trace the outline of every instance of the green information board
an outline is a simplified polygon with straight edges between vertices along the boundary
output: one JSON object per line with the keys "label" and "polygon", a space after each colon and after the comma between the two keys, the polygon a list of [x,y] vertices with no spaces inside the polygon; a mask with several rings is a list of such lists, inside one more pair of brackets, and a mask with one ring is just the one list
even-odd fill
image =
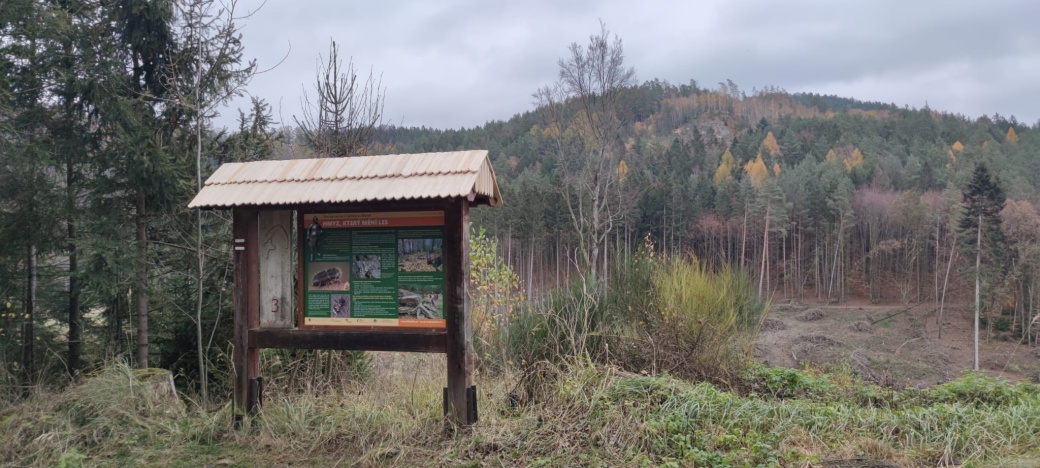
{"label": "green information board", "polygon": [[442,211],[407,212],[339,213],[300,213],[302,238],[299,259],[302,265],[301,292],[301,324],[305,327],[397,327],[444,328],[444,215]]}

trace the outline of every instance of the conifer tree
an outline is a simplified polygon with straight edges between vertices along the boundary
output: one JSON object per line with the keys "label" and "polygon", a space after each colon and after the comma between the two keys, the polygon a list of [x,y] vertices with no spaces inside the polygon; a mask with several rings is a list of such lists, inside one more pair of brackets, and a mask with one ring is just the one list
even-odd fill
{"label": "conifer tree", "polygon": [[722,156],[719,165],[715,172],[712,181],[718,186],[723,186],[733,182],[733,176],[732,172],[735,165],[735,158],[727,147]]}
{"label": "conifer tree", "polygon": [[156,230],[157,214],[180,201],[178,191],[188,188],[180,182],[190,166],[176,160],[171,145],[186,121],[184,109],[167,101],[168,69],[171,58],[180,54],[172,28],[173,1],[139,2],[121,0],[106,8],[106,37],[98,42],[103,44],[109,61],[103,64],[108,73],[99,90],[99,129],[109,136],[103,163],[112,169],[99,174],[92,182],[98,192],[113,194],[91,207],[97,214],[108,218],[93,227],[100,230],[112,226],[103,236],[114,246],[130,244],[130,248],[120,248],[123,258],[108,264],[120,270],[127,264],[133,265],[133,274],[118,270],[120,277],[133,276],[129,284],[118,284],[114,294],[126,295],[127,290],[132,291],[134,312],[137,320],[136,366],[148,368],[150,351],[149,334],[150,299],[156,262],[154,244],[149,238]]}
{"label": "conifer tree", "polygon": [[766,136],[761,145],[761,148],[766,150],[770,158],[774,158],[782,155],[782,152],[778,143],[775,137],[771,131],[769,131]]}
{"label": "conifer tree", "polygon": [[995,285],[994,276],[1001,274],[999,267],[1003,262],[1005,241],[1002,230],[1000,213],[1006,201],[1006,196],[1000,184],[991,176],[987,167],[982,164],[976,164],[971,180],[962,195],[963,211],[959,226],[960,234],[959,238],[966,241],[960,246],[967,256],[975,255],[975,307],[973,335],[974,349],[973,370],[979,370],[979,329],[981,310],[981,296],[983,260],[991,267],[995,267],[986,276],[988,280],[987,285]]}
{"label": "conifer tree", "polygon": [[1019,138],[1014,128],[1015,127],[1009,127],[1006,136],[1006,141],[1011,144],[1018,144]]}
{"label": "conifer tree", "polygon": [[79,263],[81,236],[78,229],[82,215],[83,181],[92,170],[91,163],[97,141],[91,133],[89,112],[91,81],[98,72],[90,66],[94,50],[94,33],[98,24],[97,9],[82,1],[67,0],[54,5],[56,23],[55,46],[57,53],[53,69],[57,79],[54,91],[58,107],[51,131],[52,145],[58,159],[59,171],[64,173],[64,191],[63,216],[65,223],[65,253],[68,259],[67,317],[68,323],[66,367],[70,377],[76,378],[83,367],[82,357],[83,337],[81,294]]}
{"label": "conifer tree", "polygon": [[60,186],[55,175],[55,148],[50,134],[55,122],[48,85],[54,80],[54,62],[57,56],[53,47],[56,31],[56,23],[48,5],[36,2],[20,1],[0,5],[0,123],[0,206],[0,236],[5,252],[12,261],[13,278],[24,279],[16,285],[6,284],[2,286],[8,296],[23,298],[11,314],[20,332],[20,357],[12,361],[25,395],[39,377],[36,366],[39,356],[36,351],[37,336],[35,326],[41,311],[38,305],[41,259],[57,250],[59,236],[56,227],[60,225]]}
{"label": "conifer tree", "polygon": [[337,43],[331,39],[327,61],[319,58],[319,62],[314,90],[316,95],[313,103],[305,92],[303,102],[303,118],[294,118],[308,144],[322,157],[342,157],[368,155],[377,141],[376,136],[383,123],[383,110],[385,94],[380,79],[371,72],[362,82],[351,58],[343,68]]}

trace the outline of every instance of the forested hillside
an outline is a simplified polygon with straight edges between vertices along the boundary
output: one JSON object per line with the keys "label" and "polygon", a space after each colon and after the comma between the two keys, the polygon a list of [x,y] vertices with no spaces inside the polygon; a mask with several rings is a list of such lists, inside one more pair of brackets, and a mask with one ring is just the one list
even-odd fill
{"label": "forested hillside", "polygon": [[[778,89],[744,90],[728,79],[716,87],[636,80],[619,40],[606,29],[567,49],[554,83],[532,91],[535,104],[509,119],[467,129],[407,128],[382,123],[384,90],[376,71],[359,80],[351,58],[343,67],[335,39],[319,58],[315,94],[294,124],[273,122],[269,104],[255,97],[231,130],[214,121],[234,97],[245,95],[258,68],[244,49],[235,0],[0,0],[0,434],[0,465],[167,464],[457,465],[778,466],[890,461],[898,466],[1037,463],[1040,410],[1037,387],[982,374],[1035,379],[1040,301],[1040,126],[997,115],[978,117]],[[316,349],[262,349],[259,413],[246,416],[229,401],[232,383],[232,241],[229,212],[187,209],[205,179],[224,162],[488,149],[505,206],[472,210],[468,293],[460,347],[480,405],[480,423],[462,429],[444,421],[445,356]],[[974,341],[973,373],[957,377],[966,367],[969,334]],[[979,335],[993,341],[980,356]]]}
{"label": "forested hillside", "polygon": [[[974,259],[957,245],[974,242],[974,232],[958,234],[963,194],[977,164],[987,166],[1010,200],[1001,214],[1003,239],[994,239],[1005,254],[991,264],[983,308],[1004,314],[1000,326],[1019,330],[1036,315],[1038,251],[1036,203],[1040,177],[1040,139],[1036,128],[999,115],[974,119],[933,109],[912,109],[833,96],[788,93],[775,87],[743,93],[732,81],[707,90],[692,80],[682,86],[654,80],[624,89],[623,130],[616,135],[625,150],[615,166],[617,223],[604,247],[610,255],[626,254],[648,235],[662,251],[692,253],[714,264],[739,265],[752,271],[765,297],[842,301],[855,296],[875,302],[948,301],[969,282]],[[439,151],[489,147],[506,202],[502,209],[477,211],[474,220],[502,240],[503,251],[527,285],[539,291],[566,277],[575,261],[576,233],[561,187],[567,184],[564,166],[574,162],[556,157],[551,149],[559,132],[566,138],[581,131],[577,119],[554,127],[543,107],[473,129],[445,130],[389,127],[381,140],[393,152]],[[956,294],[956,300],[972,300],[967,294]]]}
{"label": "forested hillside", "polygon": [[[985,325],[1029,339],[1040,293],[1040,215],[1036,208],[1040,169],[1040,128],[997,115],[972,119],[931,109],[913,109],[834,96],[789,93],[777,88],[743,91],[732,81],[711,88],[653,80],[636,84],[633,71],[622,66],[600,92],[558,93],[559,89],[534,90],[538,104],[510,119],[470,129],[435,129],[380,126],[363,150],[378,154],[488,148],[505,198],[503,208],[474,210],[474,228],[483,228],[518,275],[527,300],[585,276],[610,275],[612,265],[644,245],[669,255],[694,254],[714,269],[732,265],[750,273],[760,298],[836,301],[934,302],[968,301],[974,272],[979,272]],[[90,367],[113,359],[168,368],[206,397],[206,376],[226,371],[230,312],[230,237],[226,213],[189,211],[185,206],[208,175],[224,161],[322,156],[303,131],[291,127],[275,130],[267,103],[255,99],[234,129],[216,128],[212,121],[218,109],[247,86],[256,66],[245,59],[234,15],[212,1],[127,2],[11,0],[0,3],[0,387],[12,398],[40,384],[64,384]],[[971,187],[990,187],[997,206],[971,194]],[[605,27],[595,46],[615,51]]]}

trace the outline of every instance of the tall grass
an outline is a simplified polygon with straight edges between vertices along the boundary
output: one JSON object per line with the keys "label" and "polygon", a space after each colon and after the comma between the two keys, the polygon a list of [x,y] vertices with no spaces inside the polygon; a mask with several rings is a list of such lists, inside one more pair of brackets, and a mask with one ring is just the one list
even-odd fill
{"label": "tall grass", "polygon": [[[585,359],[553,366],[529,405],[517,407],[510,397],[519,377],[509,372],[477,376],[481,422],[469,431],[445,433],[440,403],[444,361],[443,356],[399,355],[388,361],[381,355],[374,360],[376,372],[366,381],[304,394],[271,393],[260,415],[248,419],[244,430],[231,430],[229,406],[213,413],[187,412],[148,395],[138,374],[124,366],[112,366],[61,393],[42,393],[0,413],[0,465],[226,465],[252,466],[289,464],[383,466],[533,465],[554,466],[824,466],[837,460],[880,460],[903,467],[983,462],[1016,463],[1026,467],[1040,458],[1040,388],[971,374],[933,389],[897,391],[858,381],[853,376],[751,366],[743,375],[748,387],[769,390],[741,395],[706,382],[694,383],[668,376],[638,376]],[[871,398],[849,398],[854,393]]]}
{"label": "tall grass", "polygon": [[[216,465],[259,466],[302,463],[323,466],[350,463],[365,466],[392,464],[395,459],[407,459],[423,465],[436,464],[450,438],[445,437],[441,401],[445,363],[443,355],[400,355],[375,359],[372,365],[380,367],[379,373],[361,381],[347,381],[341,386],[312,387],[308,392],[282,385],[267,389],[265,405],[259,415],[247,418],[243,430],[232,429],[230,401],[214,412],[188,411],[180,400],[149,394],[146,376],[123,365],[113,365],[58,394],[44,390],[0,413],[0,466],[69,466],[101,464],[137,466],[212,466]],[[507,379],[481,385],[482,420],[493,421],[497,413],[489,409],[490,393],[504,394]]]}
{"label": "tall grass", "polygon": [[260,355],[260,364],[266,376],[264,382],[265,388],[281,393],[303,393],[326,392],[350,386],[354,382],[361,381],[370,378],[372,371],[372,357],[370,353],[357,351],[262,349]]}
{"label": "tall grass", "polygon": [[599,359],[604,355],[607,335],[616,322],[611,309],[606,307],[602,285],[590,281],[577,283],[569,288],[559,288],[549,293],[544,299],[523,307],[514,314],[508,326],[505,344],[512,362],[522,366],[531,365],[542,361],[559,362],[582,358],[589,356]]}
{"label": "tall grass", "polygon": [[49,464],[70,450],[83,451],[94,449],[108,450],[149,443],[156,440],[185,435],[184,427],[178,421],[186,415],[185,405],[176,396],[166,392],[173,389],[168,386],[156,386],[155,376],[169,378],[169,374],[155,374],[155,369],[135,370],[124,364],[116,364],[105,368],[81,384],[57,394],[41,389],[25,402],[5,410],[0,417],[0,433],[4,434],[4,443],[0,445],[0,460],[17,461],[21,464]]}
{"label": "tall grass", "polygon": [[[945,464],[997,458],[1019,454],[1035,454],[1040,443],[1034,436],[1040,429],[1040,401],[1034,385],[1019,388],[1004,381],[978,387],[978,377],[967,377],[954,386],[966,386],[991,396],[975,401],[938,402],[920,398],[914,393],[896,396],[906,404],[892,408],[861,406],[848,399],[835,400],[823,395],[809,395],[805,398],[784,399],[756,396],[741,397],[705,383],[693,385],[668,379],[647,378],[626,380],[613,387],[612,401],[636,400],[648,403],[646,428],[641,441],[643,449],[659,456],[661,460],[732,465],[786,463],[824,458],[870,458],[895,461],[904,465]],[[1019,394],[1019,398],[1008,400],[999,395],[1009,393]]]}

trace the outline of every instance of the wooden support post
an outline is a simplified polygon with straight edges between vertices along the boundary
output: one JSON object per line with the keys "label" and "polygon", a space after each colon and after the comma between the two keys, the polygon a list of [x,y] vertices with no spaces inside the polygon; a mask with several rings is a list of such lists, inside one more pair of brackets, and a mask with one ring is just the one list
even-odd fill
{"label": "wooden support post", "polygon": [[[447,420],[456,425],[469,425],[475,423],[475,410],[475,391],[467,392],[472,385],[472,335],[470,315],[468,308],[469,234],[469,203],[464,199],[448,201],[445,211],[445,231],[444,236],[445,254],[445,294],[447,377]],[[468,402],[467,393],[474,395],[474,402]]]}
{"label": "wooden support post", "polygon": [[258,348],[251,348],[248,342],[249,330],[259,327],[258,215],[256,210],[235,208],[233,212],[233,238],[234,278],[233,301],[234,305],[233,358],[235,368],[233,421],[236,427],[240,427],[243,418],[246,414],[255,410],[257,402],[253,400],[250,390],[250,381],[258,376],[259,372]]}

